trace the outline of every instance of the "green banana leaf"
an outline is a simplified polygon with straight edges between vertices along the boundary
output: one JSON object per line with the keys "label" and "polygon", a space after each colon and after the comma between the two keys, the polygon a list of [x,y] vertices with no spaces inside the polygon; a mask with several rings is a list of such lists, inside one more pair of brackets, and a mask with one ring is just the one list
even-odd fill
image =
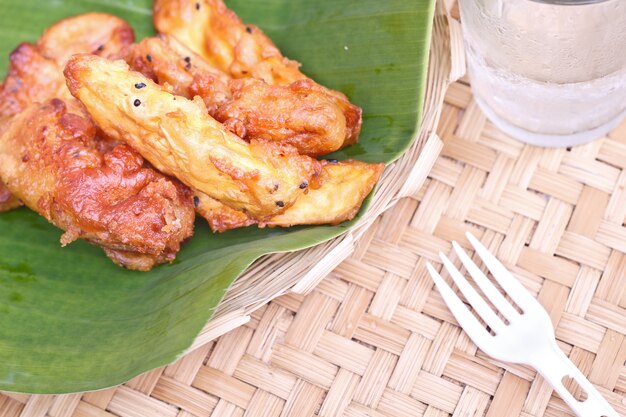
{"label": "green banana leaf", "polygon": [[[114,266],[99,248],[78,241],[62,249],[58,243],[61,232],[26,208],[0,214],[0,390],[36,393],[61,393],[100,389],[122,383],[143,372],[171,362],[184,352],[210,317],[234,279],[257,258],[267,253],[299,250],[326,241],[346,231],[354,222],[331,226],[272,229],[247,228],[214,235],[203,222],[197,222],[195,237],[184,247],[174,264],[159,267],[148,273],[131,272]],[[324,84],[342,91],[364,108],[364,124],[359,144],[334,154],[338,158],[350,157],[373,162],[390,162],[399,157],[412,142],[419,126],[425,81],[434,0],[233,0],[226,2],[246,21],[257,24],[271,36],[286,55],[303,63],[303,71]],[[0,0],[0,69],[4,75],[8,55],[19,42],[36,40],[45,28],[60,18],[90,11],[105,11],[127,19],[135,28],[138,40],[153,33],[150,0]]]}

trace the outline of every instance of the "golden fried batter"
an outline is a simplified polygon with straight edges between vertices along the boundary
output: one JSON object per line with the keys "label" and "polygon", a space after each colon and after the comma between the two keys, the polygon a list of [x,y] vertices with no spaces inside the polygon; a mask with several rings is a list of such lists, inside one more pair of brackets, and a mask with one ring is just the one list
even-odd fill
{"label": "golden fried batter", "polygon": [[197,55],[190,51],[184,51],[173,38],[163,36],[147,38],[129,48],[129,52],[125,58],[131,69],[138,71],[159,84],[170,88],[173,93],[191,99],[196,96],[200,96],[204,101],[209,113],[213,116],[218,108],[233,97],[228,87],[229,77],[220,71],[213,69]]}
{"label": "golden fried batter", "polygon": [[192,234],[194,214],[190,193],[186,188],[151,169],[145,169],[142,157],[126,145],[117,146],[112,151],[104,153],[97,150],[95,141],[96,127],[89,119],[68,112],[64,103],[57,98],[43,104],[34,104],[13,118],[0,138],[0,175],[5,181],[9,190],[29,207],[39,213],[52,223],[65,231],[61,239],[63,246],[81,237],[101,246],[114,262],[131,269],[148,270],[154,265],[173,260],[180,247],[181,242]]}
{"label": "golden fried batter", "polygon": [[155,0],[153,10],[153,18],[155,26],[160,33],[172,35],[189,48],[204,58],[211,64],[236,78],[249,77],[262,79],[271,84],[287,84],[306,77],[299,71],[300,64],[284,57],[270,39],[259,29],[252,25],[245,26],[236,14],[225,6],[222,0]]}
{"label": "golden fried batter", "polygon": [[6,186],[0,181],[0,212],[8,211],[15,208],[19,207],[22,203],[16,197],[12,195]]}
{"label": "golden fried batter", "polygon": [[[71,98],[62,77],[62,70],[53,62],[41,56],[36,47],[26,43],[22,43],[9,55],[9,67],[7,75],[0,88],[0,131],[5,128],[11,117],[25,109],[31,102],[42,102],[52,97],[64,95]],[[0,179],[0,212],[7,211],[20,206],[19,200],[11,195]]]}
{"label": "golden fried batter", "polygon": [[229,83],[234,98],[218,107],[214,117],[239,136],[247,140],[264,139],[292,145],[302,154],[313,156],[321,156],[337,150],[343,146],[346,133],[346,120],[341,108],[326,94],[315,89],[315,83],[309,79],[304,79],[285,86],[277,86],[269,85],[263,81],[249,78],[234,80]]}
{"label": "golden fried batter", "polygon": [[250,78],[232,80],[227,85],[228,76],[210,67],[197,55],[190,51],[182,52],[180,45],[172,49],[173,38],[162,36],[158,38],[147,38],[132,47],[127,59],[131,68],[142,73],[161,85],[169,85],[174,93],[191,99],[197,95],[202,98],[210,114],[238,136],[246,140],[263,139],[294,145],[302,155],[319,156],[338,150],[343,144],[346,136],[346,121],[342,108],[324,91],[310,79],[303,79],[286,86],[272,86],[263,81]]}
{"label": "golden fried batter", "polygon": [[[114,16],[100,13],[90,13],[62,20],[47,29],[35,45],[21,43],[10,55],[7,77],[0,87],[0,118],[8,118],[22,111],[32,103],[37,102],[41,103],[52,98],[61,98],[75,111],[78,104],[66,88],[62,70],[67,60],[72,54],[93,52],[108,57],[118,56],[120,52],[134,41],[133,29],[124,21]],[[11,196],[6,187],[0,181],[0,212],[12,209],[21,205],[17,199]]]}
{"label": "golden fried batter", "polygon": [[125,21],[115,16],[103,13],[88,13],[64,19],[49,27],[43,34],[36,44],[43,56],[53,60],[63,67],[72,55],[82,53],[91,53],[111,59],[119,58],[121,50],[134,42],[134,32],[131,26]]}
{"label": "golden fried batter", "polygon": [[134,35],[130,25],[118,17],[101,13],[89,13],[61,20],[47,29],[35,45],[22,43],[10,54],[8,74],[0,89],[0,117],[15,115],[34,102],[43,102],[52,98],[62,98],[69,106],[74,100],[67,89],[63,75],[63,68],[71,55],[78,53],[95,53],[109,58],[117,56],[134,41]]}
{"label": "golden fried batter", "polygon": [[62,68],[53,61],[43,57],[34,45],[22,43],[9,55],[9,67],[7,75],[0,89],[0,117],[12,116],[20,112],[34,102],[42,102],[54,97],[64,96],[71,97],[67,91],[62,73]]}
{"label": "golden fried batter", "polygon": [[194,204],[196,208],[196,212],[201,216],[206,219],[210,227],[213,232],[222,232],[233,229],[247,226],[257,223],[251,219],[244,213],[231,208],[212,198],[207,195],[200,192],[195,192],[194,199]]}
{"label": "golden fried batter", "polygon": [[[299,69],[300,64],[285,58],[271,40],[256,26],[244,24],[234,12],[226,7],[222,0],[154,0],[154,25],[160,33],[173,36],[194,52],[204,58],[212,65],[235,78],[252,78],[264,81],[271,85],[288,85],[307,78]],[[361,109],[350,103],[345,95],[312,82],[306,86],[311,87],[311,91],[323,92],[343,110],[345,119],[345,135],[343,146],[356,143],[361,127]]]}
{"label": "golden fried batter", "polygon": [[69,89],[86,107],[90,115],[108,136],[124,141],[136,149],[160,171],[175,176],[193,189],[203,193],[234,209],[242,211],[255,220],[262,221],[289,208],[303,192],[300,186],[320,171],[319,161],[298,154],[296,149],[287,145],[258,140],[247,143],[227,130],[218,122],[209,116],[201,99],[191,101],[183,97],[173,95],[139,73],[131,71],[123,61],[110,61],[91,55],[76,55],[68,62],[65,73]]}
{"label": "golden fried batter", "polygon": [[[321,186],[313,184],[290,208],[264,222],[258,222],[260,227],[268,226],[273,227],[289,227],[297,225],[311,225],[328,224],[335,225],[345,221],[353,219],[358,212],[364,200],[371,191],[380,177],[384,168],[384,164],[370,164],[354,160],[348,160],[339,162],[331,162],[323,161],[322,173],[315,181],[320,182]],[[256,223],[248,220],[244,214],[224,206],[219,202],[205,196],[196,199],[196,211],[207,220],[211,229],[215,232],[220,232]]]}
{"label": "golden fried batter", "polygon": [[320,179],[322,186],[316,189],[312,188],[304,195],[297,200],[295,204],[283,213],[275,216],[263,225],[287,227],[298,225],[330,224],[334,225],[353,218],[358,212],[363,201],[371,191],[380,177],[384,168],[384,164],[371,164],[354,160],[348,160],[339,162],[328,163],[324,165]]}

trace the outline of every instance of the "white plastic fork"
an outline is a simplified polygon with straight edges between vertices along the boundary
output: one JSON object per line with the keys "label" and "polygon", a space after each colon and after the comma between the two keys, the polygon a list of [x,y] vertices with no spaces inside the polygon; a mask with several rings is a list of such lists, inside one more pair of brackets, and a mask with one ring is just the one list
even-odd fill
{"label": "white plastic fork", "polygon": [[[524,287],[470,232],[465,234],[477,253],[501,287],[522,311],[521,315],[483,273],[456,241],[453,246],[461,261],[484,295],[508,322],[503,321],[444,254],[439,253],[444,266],[448,271],[453,280],[474,310],[492,331],[495,335],[490,334],[487,330],[475,317],[429,262],[427,268],[444,300],[461,326],[479,348],[494,358],[506,362],[529,365],[538,371],[575,413],[578,417],[620,417],[617,413],[590,382],[558,347],[550,317],[538,301],[528,293]],[[573,378],[585,393],[587,398],[583,401],[578,401],[562,383],[567,376]]]}

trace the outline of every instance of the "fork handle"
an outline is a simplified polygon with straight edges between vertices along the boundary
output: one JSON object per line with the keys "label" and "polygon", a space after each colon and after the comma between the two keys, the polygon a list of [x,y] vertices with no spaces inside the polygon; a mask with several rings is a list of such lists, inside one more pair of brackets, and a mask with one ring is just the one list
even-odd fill
{"label": "fork handle", "polygon": [[[620,417],[615,410],[600,393],[560,349],[554,342],[549,352],[545,351],[537,354],[530,363],[546,380],[566,403],[575,413],[578,417]],[[586,401],[578,401],[568,390],[562,382],[565,377],[572,377],[585,392],[587,396]]]}

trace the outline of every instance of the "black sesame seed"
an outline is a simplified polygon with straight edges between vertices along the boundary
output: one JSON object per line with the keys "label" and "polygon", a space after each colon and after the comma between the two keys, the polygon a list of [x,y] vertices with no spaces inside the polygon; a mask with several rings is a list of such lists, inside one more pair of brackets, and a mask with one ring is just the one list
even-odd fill
{"label": "black sesame seed", "polygon": [[29,161],[29,156],[28,154],[24,154],[26,155],[22,156],[22,162],[26,163],[27,162]]}
{"label": "black sesame seed", "polygon": [[338,160],[336,159],[328,159],[327,162],[331,164],[337,164],[338,162]]}
{"label": "black sesame seed", "polygon": [[133,103],[135,107],[137,107],[141,105],[141,101],[139,99],[135,99]]}
{"label": "black sesame seed", "polygon": [[187,70],[191,68],[191,58],[189,57],[185,57],[184,60],[186,63],[185,67]]}
{"label": "black sesame seed", "polygon": [[201,3],[196,3],[195,6],[196,10],[200,10],[201,5],[199,4]]}
{"label": "black sesame seed", "polygon": [[138,82],[140,83],[136,83],[135,86],[136,89],[140,89],[146,87],[146,84],[142,82]]}
{"label": "black sesame seed", "polygon": [[285,205],[283,201],[277,201],[275,202],[277,206],[282,208]]}
{"label": "black sesame seed", "polygon": [[146,54],[146,59],[148,62],[152,62],[152,58],[150,54],[148,54],[147,56]]}
{"label": "black sesame seed", "polygon": [[305,189],[304,188],[308,187],[308,183],[309,182],[305,181],[299,185],[300,190],[301,189]]}
{"label": "black sesame seed", "polygon": [[104,45],[100,45],[97,49],[98,52],[100,52],[104,50]]}
{"label": "black sesame seed", "polygon": [[252,28],[249,26],[246,27],[246,32],[250,34],[252,33]]}
{"label": "black sesame seed", "polygon": [[198,196],[194,196],[193,199],[194,206],[197,207],[200,205],[200,200]]}
{"label": "black sesame seed", "polygon": [[184,58],[184,60],[186,63],[190,63],[191,59],[188,55],[187,57]]}

